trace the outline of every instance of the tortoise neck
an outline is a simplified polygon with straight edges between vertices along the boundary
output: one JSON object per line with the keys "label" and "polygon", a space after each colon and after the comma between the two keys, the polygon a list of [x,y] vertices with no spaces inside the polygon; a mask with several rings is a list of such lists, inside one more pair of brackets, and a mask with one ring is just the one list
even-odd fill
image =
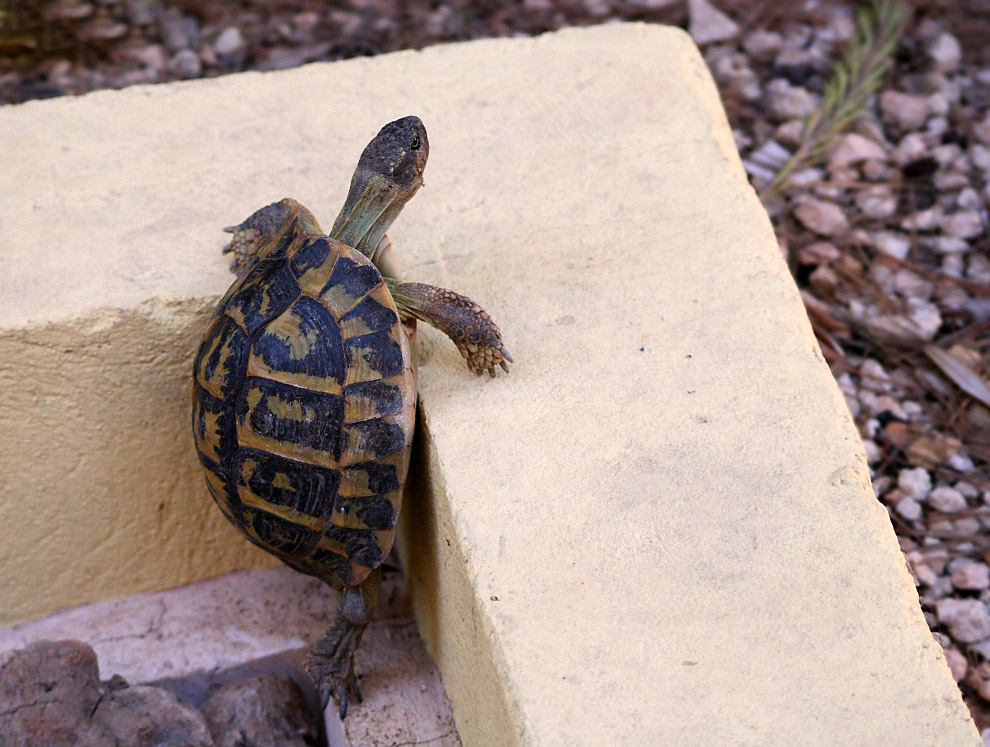
{"label": "tortoise neck", "polygon": [[422,183],[421,178],[404,188],[381,174],[359,168],[354,174],[346,200],[334,223],[329,236],[360,251],[370,258],[379,242],[400,212]]}

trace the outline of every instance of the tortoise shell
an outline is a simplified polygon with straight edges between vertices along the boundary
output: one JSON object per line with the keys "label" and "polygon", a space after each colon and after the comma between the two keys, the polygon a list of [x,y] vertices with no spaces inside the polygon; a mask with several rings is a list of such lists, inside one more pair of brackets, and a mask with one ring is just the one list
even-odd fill
{"label": "tortoise shell", "polygon": [[356,585],[384,560],[392,546],[408,464],[415,417],[416,383],[408,336],[380,272],[365,255],[329,237],[306,233],[296,220],[259,251],[259,260],[233,284],[218,306],[194,361],[193,416],[195,443],[211,495],[225,515],[248,539],[299,571],[313,575],[338,588]]}

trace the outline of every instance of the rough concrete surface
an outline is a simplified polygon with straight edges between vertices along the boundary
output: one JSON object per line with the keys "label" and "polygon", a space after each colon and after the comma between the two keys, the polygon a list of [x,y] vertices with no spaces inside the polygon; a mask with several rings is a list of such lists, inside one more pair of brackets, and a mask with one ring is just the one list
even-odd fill
{"label": "rough concrete surface", "polygon": [[9,621],[62,605],[185,580],[260,560],[208,504],[188,438],[186,372],[209,305],[229,283],[219,230],[274,199],[294,195],[328,224],[344,196],[358,152],[384,121],[415,112],[427,122],[432,154],[424,188],[391,232],[409,278],[456,288],[481,302],[499,322],[516,363],[510,377],[470,378],[453,347],[428,329],[421,334],[422,421],[430,432],[419,448],[418,487],[404,520],[417,616],[444,678],[465,744],[820,743],[978,744],[978,736],[924,619],[888,519],[872,494],[859,438],[819,351],[765,215],[746,181],[713,85],[696,48],[680,30],[614,24],[524,40],[493,40],[303,68],[38,102],[0,109],[0,277],[3,404],[0,520],[11,540],[0,547],[0,609]]}

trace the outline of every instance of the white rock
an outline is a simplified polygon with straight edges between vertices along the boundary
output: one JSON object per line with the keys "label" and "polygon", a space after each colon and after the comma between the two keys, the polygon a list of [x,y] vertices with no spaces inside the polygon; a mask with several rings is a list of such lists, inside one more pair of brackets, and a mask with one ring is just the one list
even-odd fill
{"label": "white rock", "polygon": [[953,469],[962,474],[968,474],[974,470],[975,466],[970,456],[963,451],[959,451],[951,455],[947,460],[947,464]]}
{"label": "white rock", "polygon": [[948,166],[960,156],[962,151],[960,147],[953,143],[947,143],[935,147],[930,150],[930,154],[940,165],[944,167]]}
{"label": "white rock", "polygon": [[773,139],[767,141],[750,153],[747,160],[752,163],[762,167],[770,169],[776,172],[791,157],[792,153]]}
{"label": "white rock", "polygon": [[990,145],[990,112],[983,117],[983,119],[973,125],[972,131],[977,140],[986,145]]}
{"label": "white rock", "polygon": [[881,395],[874,398],[870,404],[872,410],[878,414],[886,412],[901,420],[907,420],[907,415],[898,401],[889,395]]}
{"label": "white rock", "polygon": [[984,228],[980,213],[976,211],[963,211],[942,216],[939,221],[939,226],[942,232],[949,236],[966,239],[975,237],[983,233]]}
{"label": "white rock", "polygon": [[137,49],[133,54],[134,58],[147,68],[158,71],[162,70],[165,66],[166,62],[165,52],[162,46],[158,44],[153,44]]}
{"label": "white rock", "polygon": [[905,519],[909,521],[915,521],[921,518],[922,514],[922,506],[918,501],[910,497],[904,497],[895,504],[896,511]]}
{"label": "white rock", "polygon": [[170,72],[182,78],[193,78],[198,77],[201,73],[201,62],[199,56],[193,51],[189,49],[182,49],[175,54],[169,61],[168,66]]}
{"label": "white rock", "polygon": [[960,65],[962,57],[961,45],[955,36],[945,32],[940,34],[928,44],[926,51],[934,64],[934,68],[937,72],[948,73],[954,72]]}
{"label": "white rock", "polygon": [[880,109],[884,122],[893,125],[903,131],[911,131],[919,129],[924,123],[928,116],[928,106],[924,98],[897,91],[887,90],[880,95]]}
{"label": "white rock", "polygon": [[888,156],[885,149],[879,143],[856,133],[847,133],[839,138],[836,145],[832,151],[829,161],[829,170],[855,164],[867,160],[886,160]]}
{"label": "white rock", "polygon": [[943,117],[931,117],[926,124],[925,131],[926,132],[933,136],[942,136],[949,128],[949,123],[947,119]]}
{"label": "white rock", "polygon": [[920,467],[916,468],[905,468],[900,470],[898,474],[898,487],[907,496],[919,500],[924,500],[931,491],[931,479],[927,470],[923,468]]}
{"label": "white rock", "polygon": [[970,210],[974,211],[979,209],[981,205],[981,201],[979,196],[975,189],[968,187],[960,191],[956,199],[956,204],[962,211]]}
{"label": "white rock", "polygon": [[[963,272],[962,259],[961,253],[951,253],[943,256],[940,269],[945,274],[955,277],[961,277]],[[943,241],[964,241],[960,239],[953,239],[950,237],[943,237]]]}
{"label": "white rock", "polygon": [[743,41],[743,48],[749,56],[758,61],[767,61],[773,59],[781,49],[783,43],[783,39],[780,33],[773,31],[758,30],[748,34]]}
{"label": "white rock", "polygon": [[219,35],[214,43],[215,52],[220,55],[229,55],[238,51],[246,46],[246,42],[238,27],[231,26],[224,29]]}
{"label": "white rock", "polygon": [[844,234],[848,229],[848,222],[841,208],[833,203],[823,201],[812,198],[808,198],[800,202],[794,210],[794,215],[802,225],[818,234],[828,237]]}
{"label": "white rock", "polygon": [[914,212],[904,218],[901,222],[901,226],[908,231],[929,231],[935,229],[938,224],[941,217],[941,212],[936,208],[930,208]]}
{"label": "white rock", "polygon": [[967,503],[966,498],[955,489],[947,486],[936,488],[929,493],[927,500],[928,504],[938,511],[945,513],[954,513],[967,509]]}
{"label": "white rock", "polygon": [[906,258],[910,251],[911,245],[910,239],[902,234],[885,231],[871,234],[872,243],[875,248],[887,255],[900,259]]}
{"label": "white rock", "polygon": [[949,627],[950,633],[955,640],[966,643],[970,643],[982,640],[990,636],[990,614],[983,603],[975,599],[958,599],[949,597],[936,601],[936,612],[940,621]]}
{"label": "white rock", "polygon": [[894,274],[894,290],[905,297],[927,299],[931,297],[934,289],[934,284],[926,280],[917,274],[909,270],[904,268],[897,270]]}
{"label": "white rock", "polygon": [[936,584],[938,577],[926,564],[922,563],[912,564],[915,577],[921,585],[930,587]]}
{"label": "white rock", "polygon": [[875,441],[868,439],[863,439],[863,444],[868,464],[873,465],[880,461],[882,457],[882,451]]}
{"label": "white rock", "polygon": [[[954,521],[952,529],[953,533],[958,536],[965,536],[976,535],[982,532],[982,527],[981,523],[978,519],[970,517],[966,517]],[[964,553],[973,549],[971,544],[961,543],[955,547],[956,551]]]}
{"label": "white rock", "polygon": [[804,127],[804,122],[799,119],[792,119],[780,125],[774,132],[774,139],[786,145],[795,146],[799,144]]}
{"label": "white rock", "polygon": [[965,497],[975,499],[980,497],[979,489],[973,484],[963,481],[959,481],[954,484],[956,490]]}
{"label": "white rock", "polygon": [[855,199],[856,204],[860,211],[869,218],[882,219],[893,215],[897,208],[898,200],[887,185],[874,185],[858,192]]}
{"label": "white rock", "polygon": [[821,182],[824,178],[824,172],[819,167],[812,167],[793,172],[788,181],[790,186],[804,188],[811,187]]}
{"label": "white rock", "polygon": [[861,170],[865,178],[871,181],[888,181],[892,178],[893,171],[891,167],[887,162],[870,159],[863,162]]}
{"label": "white rock", "polygon": [[914,299],[909,299],[909,308],[908,319],[918,327],[921,339],[927,341],[931,340],[942,324],[942,318],[938,307],[931,303],[923,301],[915,303]]}
{"label": "white rock", "polygon": [[896,163],[901,166],[916,160],[926,154],[927,150],[927,146],[924,139],[920,133],[909,133],[900,141],[894,150],[892,155]]}
{"label": "white rock", "polygon": [[964,239],[951,236],[934,236],[925,238],[922,243],[927,247],[940,254],[944,254],[948,255],[966,253],[969,249],[969,243]]}
{"label": "white rock", "polygon": [[970,186],[970,181],[965,171],[953,167],[951,170],[940,170],[935,175],[933,181],[938,191],[942,193],[955,191],[965,187]]}
{"label": "white rock", "polygon": [[950,109],[950,103],[946,95],[940,92],[931,94],[925,99],[927,107],[929,113],[935,116],[947,116]]}
{"label": "white rock", "polygon": [[784,120],[807,117],[815,108],[816,104],[815,100],[809,92],[803,88],[794,86],[786,79],[779,78],[771,81],[766,87],[765,103],[769,114],[773,119]]}
{"label": "white rock", "polygon": [[968,278],[978,282],[990,285],[990,258],[978,253],[975,253],[969,256],[966,274]]}
{"label": "white rock", "polygon": [[735,128],[732,131],[733,138],[737,149],[741,151],[745,150],[751,147],[753,143],[752,139],[743,129]]}
{"label": "white rock", "polygon": [[[951,672],[954,679],[958,682],[962,680],[965,676],[968,668],[968,661],[965,655],[955,648],[948,648],[944,653]],[[990,735],[990,730],[984,730],[985,734]],[[986,745],[986,737],[984,737],[984,742]]]}
{"label": "white rock", "polygon": [[884,391],[889,392],[892,388],[890,376],[880,363],[874,359],[869,358],[863,361],[860,367],[862,387],[878,391]]}
{"label": "white rock", "polygon": [[957,568],[952,572],[951,578],[954,588],[962,590],[984,590],[990,588],[990,566],[984,563],[978,562],[974,562]]}
{"label": "white rock", "polygon": [[969,151],[969,158],[973,166],[983,172],[990,172],[990,149],[986,146],[977,143],[970,146]]}
{"label": "white rock", "polygon": [[826,264],[834,262],[839,259],[841,255],[840,251],[832,244],[824,241],[817,241],[801,249],[799,253],[800,262],[805,265],[818,264]]}
{"label": "white rock", "polygon": [[712,5],[708,0],[688,0],[688,9],[690,18],[688,31],[697,45],[701,45],[733,38],[738,34],[739,26],[730,18]]}

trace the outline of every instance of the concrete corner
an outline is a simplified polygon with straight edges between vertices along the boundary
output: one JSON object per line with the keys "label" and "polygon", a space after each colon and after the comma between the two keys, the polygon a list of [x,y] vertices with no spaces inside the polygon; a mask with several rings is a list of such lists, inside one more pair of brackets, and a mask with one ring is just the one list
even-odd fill
{"label": "concrete corner", "polygon": [[382,122],[415,112],[428,124],[432,148],[427,184],[391,232],[407,277],[457,289],[482,303],[500,323],[516,363],[510,377],[469,377],[454,348],[427,328],[421,332],[421,436],[401,532],[419,626],[443,677],[464,744],[822,743],[979,744],[979,738],[924,618],[887,516],[872,494],[858,435],[821,356],[763,210],[744,176],[718,96],[697,50],[683,31],[644,25],[611,25],[524,39],[483,41],[284,71],[109,92],[0,108],[0,263],[0,347],[3,384],[0,519],[9,540],[0,548],[0,625],[60,606],[186,581],[269,560],[225,525],[202,486],[188,431],[187,371],[211,305],[229,284],[219,228],[282,196],[297,197],[327,223],[342,201],[357,154]]}

